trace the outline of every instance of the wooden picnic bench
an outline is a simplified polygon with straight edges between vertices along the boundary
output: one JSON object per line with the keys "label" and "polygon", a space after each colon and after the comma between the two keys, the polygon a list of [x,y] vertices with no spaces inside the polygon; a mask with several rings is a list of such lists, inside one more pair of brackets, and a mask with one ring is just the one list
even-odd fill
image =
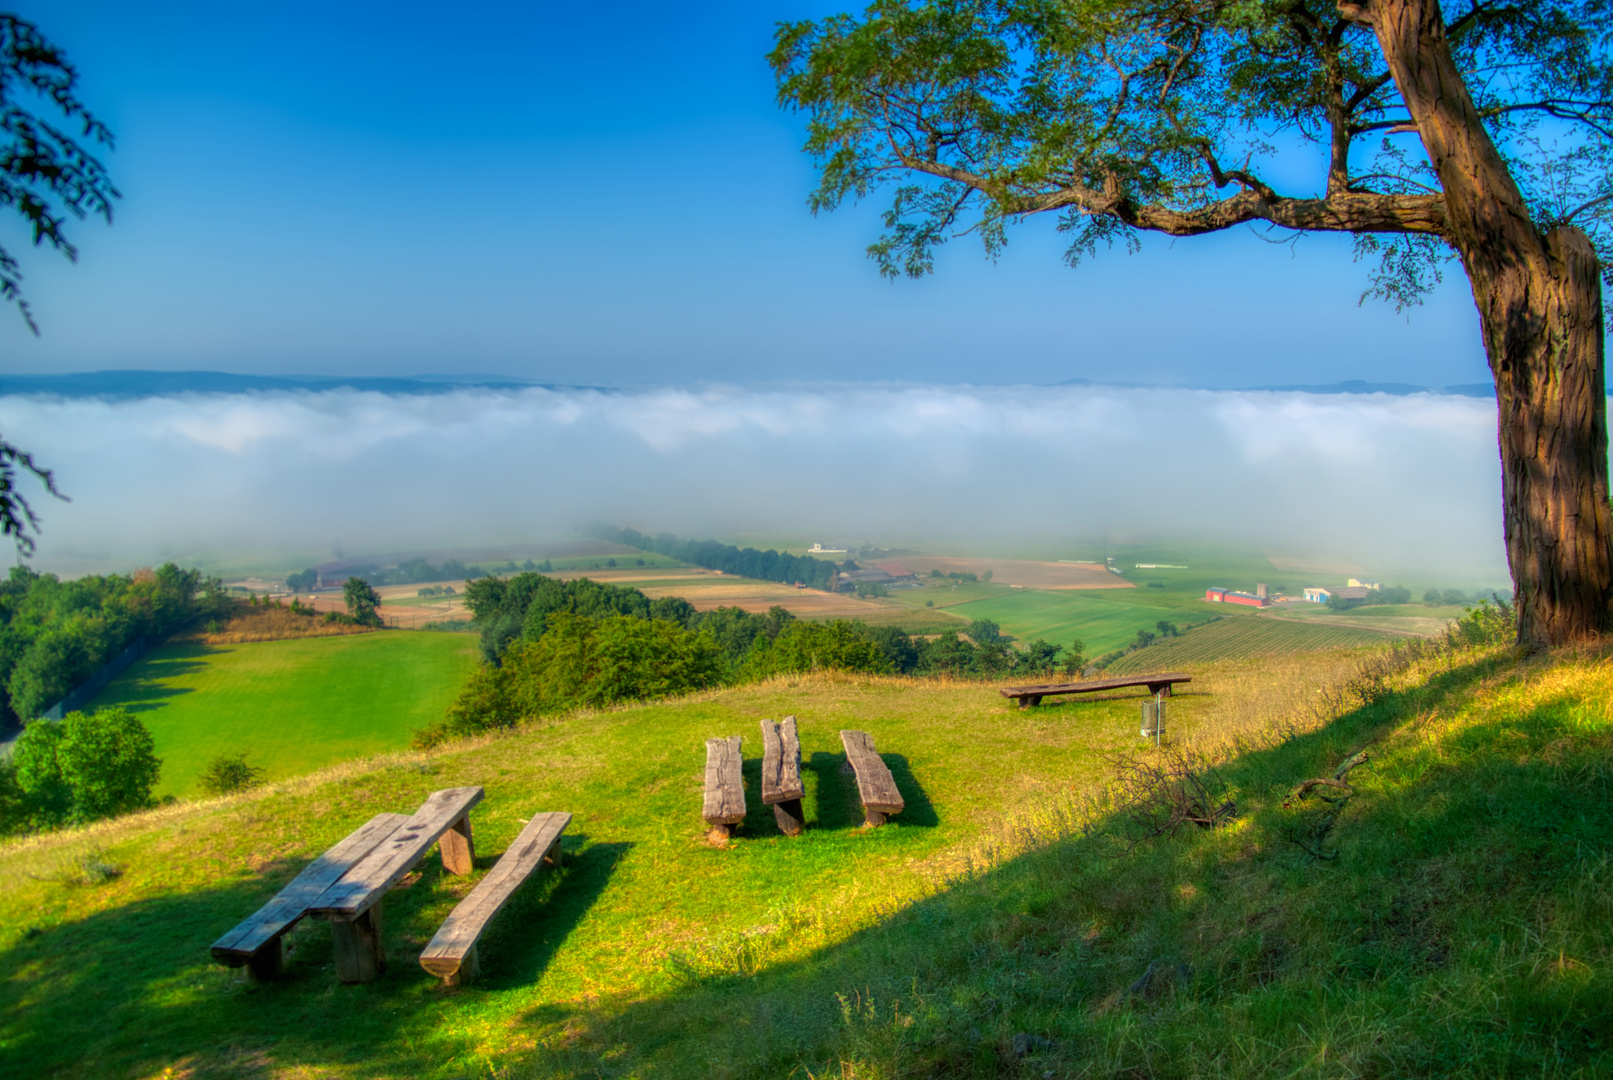
{"label": "wooden picnic bench", "polygon": [[764,719],[760,722],[764,749],[761,777],[762,804],[773,806],[778,827],[787,836],[799,835],[805,828],[804,815],[801,801],[805,793],[800,773],[801,756],[795,716],[787,716],[779,723]]}
{"label": "wooden picnic bench", "polygon": [[422,967],[451,987],[474,977],[479,973],[477,942],[489,922],[514,894],[516,890],[542,862],[559,867],[561,835],[572,820],[571,813],[552,812],[535,815],[488,873],[456,907],[444,922],[418,959]]}
{"label": "wooden picnic bench", "polygon": [[706,740],[706,761],[703,816],[710,827],[710,837],[714,840],[730,838],[746,815],[746,802],[742,777],[741,736]]}
{"label": "wooden picnic bench", "polygon": [[864,809],[866,826],[875,827],[884,823],[889,816],[901,812],[906,806],[888,767],[876,751],[871,737],[865,732],[858,730],[842,730],[839,734],[846,753],[846,768],[855,773],[860,800]]}
{"label": "wooden picnic bench", "polygon": [[1018,700],[1020,709],[1024,709],[1040,704],[1043,697],[1094,692],[1104,690],[1140,686],[1146,686],[1150,694],[1162,694],[1169,697],[1173,684],[1191,682],[1191,675],[1179,673],[1159,673],[1126,677],[1092,680],[1070,683],[1009,687],[999,689],[1000,696]]}
{"label": "wooden picnic bench", "polygon": [[331,922],[338,979],[346,983],[372,981],[385,967],[383,936],[383,897],[397,882],[407,875],[434,844],[438,845],[445,870],[462,876],[473,871],[474,849],[468,811],[483,799],[482,787],[462,787],[433,792],[422,806],[381,843],[356,862],[308,908],[309,915]]}
{"label": "wooden picnic bench", "polygon": [[313,861],[262,908],[226,933],[211,946],[212,957],[230,967],[247,967],[250,978],[270,979],[282,973],[284,960],[283,937],[307,912],[309,907],[360,859],[391,836],[409,817],[403,814],[383,813],[377,815]]}

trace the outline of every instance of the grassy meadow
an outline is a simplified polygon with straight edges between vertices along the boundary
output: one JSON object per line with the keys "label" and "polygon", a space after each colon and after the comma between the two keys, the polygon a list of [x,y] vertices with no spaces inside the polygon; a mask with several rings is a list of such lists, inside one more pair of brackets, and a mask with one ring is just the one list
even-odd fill
{"label": "grassy meadow", "polygon": [[[1139,744],[1136,699],[1086,700],[1017,712],[984,686],[818,675],[555,720],[503,738],[356,763],[252,793],[0,845],[0,1065],[8,1074],[58,1077],[1079,1077],[1603,1076],[1613,1067],[1613,664],[1604,653],[1529,658],[1495,646],[1386,662],[1380,649],[1206,664],[1174,704],[1164,752]],[[534,811],[572,810],[564,868],[529,885],[484,938],[482,981],[447,991],[417,968],[417,951],[474,879],[450,879],[428,860],[386,900],[390,970],[372,985],[337,985],[323,926],[298,927],[286,980],[254,986],[211,964],[205,947],[326,846],[377,811],[411,809],[432,788],[484,784],[475,820],[479,876]],[[759,808],[728,847],[707,845],[699,812],[704,737],[742,733],[753,800],[758,717],[800,718],[810,829],[784,840]],[[1223,827],[1126,842],[1148,818],[1147,785],[1114,786],[1114,751],[1132,751],[1141,767],[1191,772],[1231,808]],[[834,732],[845,725],[869,729],[908,799],[908,811],[880,830],[862,831]],[[1347,802],[1334,807],[1290,795],[1301,779],[1329,775],[1364,750]]]}
{"label": "grassy meadow", "polygon": [[355,635],[217,645],[174,643],[154,648],[87,705],[90,709],[122,705],[136,712],[152,733],[164,766],[157,794],[188,795],[197,776],[216,754],[242,752],[272,780],[305,773],[339,761],[408,746],[412,730],[441,718],[478,658],[475,640],[467,635],[396,631]]}

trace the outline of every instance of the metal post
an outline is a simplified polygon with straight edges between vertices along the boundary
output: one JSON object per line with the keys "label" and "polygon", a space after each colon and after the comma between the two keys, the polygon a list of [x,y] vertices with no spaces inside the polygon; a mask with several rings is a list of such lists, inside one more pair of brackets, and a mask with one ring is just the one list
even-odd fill
{"label": "metal post", "polygon": [[1161,742],[1161,730],[1163,725],[1162,700],[1163,691],[1159,691],[1156,695],[1154,714],[1154,730],[1157,750]]}

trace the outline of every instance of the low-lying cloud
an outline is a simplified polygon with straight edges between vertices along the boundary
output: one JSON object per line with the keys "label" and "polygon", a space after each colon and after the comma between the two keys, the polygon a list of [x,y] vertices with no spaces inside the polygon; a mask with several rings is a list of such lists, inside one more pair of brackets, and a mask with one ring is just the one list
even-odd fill
{"label": "low-lying cloud", "polygon": [[1184,537],[1251,544],[1261,549],[1333,554],[1385,570],[1504,582],[1494,404],[1474,398],[1070,387],[976,387],[863,384],[761,389],[724,387],[631,391],[475,390],[400,396],[351,391],[159,397],[125,400],[0,398],[0,431],[53,467],[72,504],[35,500],[46,519],[39,564],[131,563],[202,554],[355,552],[510,542],[559,534],[594,518],[689,535],[793,535],[859,541],[1061,544],[1088,555],[1093,537]]}

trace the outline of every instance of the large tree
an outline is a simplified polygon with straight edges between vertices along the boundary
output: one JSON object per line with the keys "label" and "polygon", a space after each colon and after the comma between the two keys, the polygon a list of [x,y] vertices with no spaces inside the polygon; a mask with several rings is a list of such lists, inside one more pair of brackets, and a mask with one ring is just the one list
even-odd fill
{"label": "large tree", "polygon": [[[48,246],[75,262],[78,250],[63,231],[67,219],[93,215],[112,221],[112,202],[120,196],[91,146],[112,144],[112,132],[88,110],[77,94],[78,73],[66,56],[31,23],[12,14],[0,13],[0,206],[19,215],[35,247]],[[21,555],[32,551],[39,521],[26,497],[16,488],[20,470],[34,474],[51,494],[58,495],[51,472],[38,465],[30,454],[0,438],[0,536],[11,536]],[[0,299],[12,302],[34,335],[40,331],[21,289],[21,266],[10,248],[0,242]]]}
{"label": "large tree", "polygon": [[[807,148],[822,165],[813,209],[829,209],[895,180],[886,234],[869,248],[886,274],[919,276],[932,270],[935,247],[961,232],[977,232],[991,253],[1005,244],[1007,223],[1051,213],[1071,238],[1070,262],[1118,240],[1134,247],[1142,231],[1186,237],[1254,222],[1290,235],[1312,231],[1351,232],[1359,254],[1379,259],[1369,292],[1404,306],[1436,282],[1445,259],[1457,258],[1469,277],[1497,390],[1505,540],[1518,598],[1520,641],[1549,646],[1604,633],[1613,621],[1613,522],[1609,515],[1601,278],[1613,274],[1613,0],[1455,0],[1450,18],[1430,0],[881,0],[863,14],[780,26],[773,57],[782,102],[810,113]],[[1313,189],[1282,191],[1270,178],[1269,161],[1308,142],[1321,150]]]}

